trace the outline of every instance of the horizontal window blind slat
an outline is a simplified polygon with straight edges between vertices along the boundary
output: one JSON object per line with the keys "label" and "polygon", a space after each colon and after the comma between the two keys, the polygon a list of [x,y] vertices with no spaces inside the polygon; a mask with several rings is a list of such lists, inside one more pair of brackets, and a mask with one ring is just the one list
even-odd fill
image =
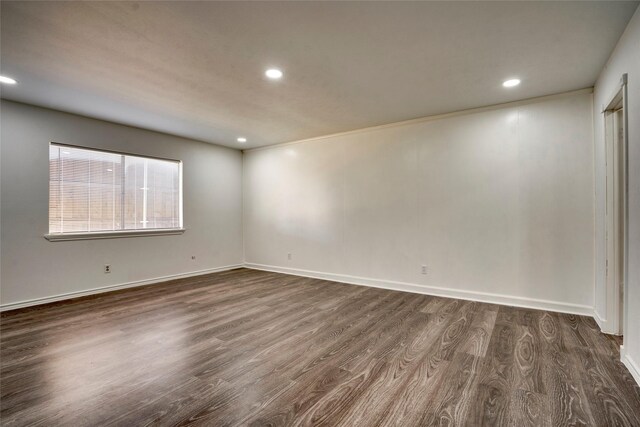
{"label": "horizontal window blind slat", "polygon": [[51,144],[49,160],[50,166],[49,229],[50,234],[107,231],[181,228],[180,189],[180,163],[176,162]]}

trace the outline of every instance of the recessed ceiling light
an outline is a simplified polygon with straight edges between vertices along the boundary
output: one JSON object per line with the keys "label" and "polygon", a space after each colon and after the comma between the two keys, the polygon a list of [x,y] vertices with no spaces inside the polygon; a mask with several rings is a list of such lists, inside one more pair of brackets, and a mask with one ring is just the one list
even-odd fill
{"label": "recessed ceiling light", "polygon": [[0,76],[0,81],[1,83],[10,84],[12,85],[17,83],[18,82],[14,79],[9,77],[4,76]]}
{"label": "recessed ceiling light", "polygon": [[514,87],[520,84],[520,79],[510,79],[503,82],[503,86],[508,88],[513,87]]}
{"label": "recessed ceiling light", "polygon": [[237,140],[237,142],[242,143],[248,142],[246,141],[248,140],[244,137],[238,137]]}
{"label": "recessed ceiling light", "polygon": [[282,71],[278,69],[273,68],[265,71],[265,75],[270,79],[271,79],[275,80],[280,79],[284,76]]}

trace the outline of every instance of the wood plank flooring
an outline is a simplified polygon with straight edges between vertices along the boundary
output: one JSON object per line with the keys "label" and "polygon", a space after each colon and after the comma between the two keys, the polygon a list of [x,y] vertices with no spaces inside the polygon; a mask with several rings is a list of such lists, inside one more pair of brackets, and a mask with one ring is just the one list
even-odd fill
{"label": "wood plank flooring", "polygon": [[600,333],[592,318],[383,290],[267,272],[241,269],[4,313],[1,319],[0,421],[3,426],[131,426],[154,425],[252,426],[305,425],[346,426],[416,426],[420,425],[491,426],[640,426],[640,388],[620,361],[616,342]]}

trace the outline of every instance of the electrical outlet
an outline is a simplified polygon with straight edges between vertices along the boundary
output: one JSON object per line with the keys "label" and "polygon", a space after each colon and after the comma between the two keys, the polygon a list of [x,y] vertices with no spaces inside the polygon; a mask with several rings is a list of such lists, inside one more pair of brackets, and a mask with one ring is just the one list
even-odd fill
{"label": "electrical outlet", "polygon": [[194,256],[193,254],[191,257],[192,260],[195,260],[196,258],[195,254]]}
{"label": "electrical outlet", "polygon": [[426,275],[428,271],[426,265],[422,265],[421,268],[421,274]]}
{"label": "electrical outlet", "polygon": [[290,253],[287,254],[287,259],[290,260],[292,260],[292,254]]}
{"label": "electrical outlet", "polygon": [[104,265],[104,273],[107,274],[111,272],[111,266],[109,264],[105,264],[107,265]]}

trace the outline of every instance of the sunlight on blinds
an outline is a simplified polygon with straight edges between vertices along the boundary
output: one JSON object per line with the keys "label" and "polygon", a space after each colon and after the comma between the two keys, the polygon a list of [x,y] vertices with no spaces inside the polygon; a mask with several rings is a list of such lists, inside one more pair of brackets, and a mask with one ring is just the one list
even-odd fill
{"label": "sunlight on blinds", "polygon": [[124,218],[125,229],[168,228],[175,228],[180,226],[179,215],[179,170],[176,163],[160,160],[129,156],[126,156],[125,161]]}
{"label": "sunlight on blinds", "polygon": [[49,233],[73,233],[107,231],[181,228],[180,207],[180,162],[154,159],[52,144],[50,144],[50,178]]}

